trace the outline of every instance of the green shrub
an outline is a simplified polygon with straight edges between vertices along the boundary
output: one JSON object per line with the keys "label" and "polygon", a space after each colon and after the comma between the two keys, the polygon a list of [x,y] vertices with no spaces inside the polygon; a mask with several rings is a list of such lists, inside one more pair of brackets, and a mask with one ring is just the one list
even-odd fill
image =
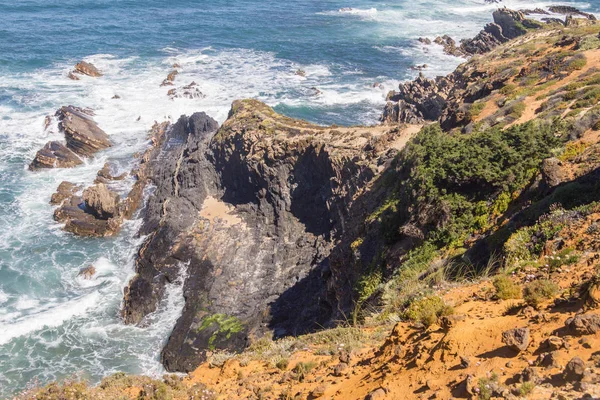
{"label": "green shrub", "polygon": [[561,123],[548,124],[533,121],[505,129],[491,128],[468,135],[453,135],[443,132],[438,125],[428,125],[410,142],[398,156],[397,165],[401,166],[397,176],[397,187],[393,192],[394,208],[380,214],[383,232],[389,244],[400,239],[399,227],[410,220],[411,216],[422,215],[427,217],[420,220],[429,239],[437,246],[450,245],[461,246],[468,233],[487,226],[492,205],[502,192],[511,193],[522,189],[535,175],[543,158],[549,157],[552,151],[564,141],[566,127]]}
{"label": "green shrub", "polygon": [[568,63],[566,69],[569,71],[581,70],[582,69],[586,66],[587,62],[587,60],[583,54],[578,54],[572,58]]}
{"label": "green shrub", "polygon": [[494,287],[496,291],[496,296],[500,299],[504,300],[513,299],[519,299],[521,296],[521,287],[506,275],[498,275],[493,282]]}
{"label": "green shrub", "polygon": [[453,308],[445,303],[439,296],[428,296],[412,302],[404,313],[404,317],[409,320],[422,323],[424,326],[428,327],[436,323],[440,317],[453,314],[454,312]]}
{"label": "green shrub", "polygon": [[514,119],[519,119],[523,114],[526,108],[526,106],[524,102],[518,102],[510,106],[510,111],[509,116],[513,118]]}
{"label": "green shrub", "polygon": [[519,392],[520,396],[525,397],[531,393],[535,387],[535,384],[532,382],[523,382],[519,388]]}
{"label": "green shrub", "polygon": [[538,308],[540,304],[555,297],[558,294],[560,289],[558,285],[550,280],[546,279],[542,279],[531,282],[524,287],[523,292],[523,297],[526,303],[534,308]]}
{"label": "green shrub", "polygon": [[469,108],[468,113],[469,120],[473,120],[475,118],[482,112],[485,107],[486,103],[483,101],[479,102],[477,102],[472,104]]}
{"label": "green shrub", "polygon": [[284,371],[288,368],[289,362],[290,361],[286,358],[283,358],[276,363],[276,367],[281,370]]}

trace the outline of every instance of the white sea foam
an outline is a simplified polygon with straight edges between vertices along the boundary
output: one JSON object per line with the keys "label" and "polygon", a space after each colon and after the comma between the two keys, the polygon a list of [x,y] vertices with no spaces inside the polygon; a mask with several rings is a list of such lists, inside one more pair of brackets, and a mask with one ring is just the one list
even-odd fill
{"label": "white sea foam", "polygon": [[13,322],[8,324],[1,320],[0,329],[0,345],[7,343],[13,338],[22,336],[44,328],[60,326],[64,322],[76,316],[80,316],[85,314],[89,308],[93,307],[98,301],[99,297],[99,293],[94,293],[64,302],[58,307],[35,313],[17,319]]}

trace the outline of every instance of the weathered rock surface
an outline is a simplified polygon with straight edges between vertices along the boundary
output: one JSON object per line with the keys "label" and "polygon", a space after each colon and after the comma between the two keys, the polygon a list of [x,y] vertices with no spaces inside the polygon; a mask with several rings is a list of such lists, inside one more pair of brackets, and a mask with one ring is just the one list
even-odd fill
{"label": "weathered rock surface", "polygon": [[84,190],[82,197],[86,207],[96,218],[107,220],[116,216],[120,199],[118,194],[109,190],[105,184],[101,183]]}
{"label": "weathered rock surface", "polygon": [[29,165],[29,169],[33,171],[34,170],[50,168],[71,168],[84,163],[74,152],[58,141],[50,141],[42,149],[37,152],[35,158]]}
{"label": "weathered rock surface", "polygon": [[568,329],[572,332],[577,335],[589,335],[594,334],[600,331],[600,314],[579,314],[572,318],[567,319],[565,323]]}
{"label": "weathered rock surface", "polygon": [[108,136],[96,123],[86,111],[80,108],[72,106],[67,106],[57,110],[56,115],[60,121],[59,127],[65,135],[67,147],[80,156],[90,156],[99,151],[112,146]]}
{"label": "weathered rock surface", "polygon": [[575,357],[569,361],[566,366],[564,372],[564,379],[568,382],[576,382],[582,380],[585,370],[585,362],[579,357]]}
{"label": "weathered rock surface", "polygon": [[502,342],[509,347],[516,351],[522,351],[526,350],[529,345],[530,338],[529,329],[527,328],[516,328],[503,332],[502,337]]}
{"label": "weathered rock surface", "polygon": [[241,350],[250,341],[270,331],[276,336],[302,333],[327,325],[332,311],[325,283],[329,273],[327,257],[332,247],[332,238],[342,226],[347,204],[358,189],[375,176],[377,161],[384,146],[378,145],[378,140],[396,140],[399,133],[384,133],[377,137],[353,130],[337,131],[280,116],[261,102],[247,100],[234,102],[229,118],[219,130],[214,120],[202,113],[182,118],[170,128],[159,146],[161,150],[149,159],[150,176],[157,188],[146,206],[142,234],[151,234],[140,251],[136,266],[137,275],[126,288],[123,317],[127,323],[137,323],[156,308],[164,293],[166,283],[174,281],[184,273],[183,265],[188,265],[184,285],[185,307],[162,354],[163,363],[170,371],[190,371],[205,359],[206,351],[213,349]]}

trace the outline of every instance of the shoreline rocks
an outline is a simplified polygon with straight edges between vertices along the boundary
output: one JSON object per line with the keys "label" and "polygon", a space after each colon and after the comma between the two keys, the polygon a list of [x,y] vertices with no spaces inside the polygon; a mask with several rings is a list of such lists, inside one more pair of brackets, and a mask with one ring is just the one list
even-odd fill
{"label": "shoreline rocks", "polygon": [[40,150],[36,154],[29,166],[29,170],[33,171],[45,168],[71,168],[79,165],[83,163],[80,157],[88,157],[99,151],[112,146],[108,136],[92,119],[93,111],[72,106],[65,106],[58,109],[55,115],[59,121],[59,130],[65,135],[66,145],[57,141],[50,141]]}
{"label": "shoreline rocks", "polygon": [[58,141],[49,141],[43,148],[38,151],[29,166],[29,170],[33,171],[41,169],[58,168],[72,168],[82,164],[84,162],[74,152]]}

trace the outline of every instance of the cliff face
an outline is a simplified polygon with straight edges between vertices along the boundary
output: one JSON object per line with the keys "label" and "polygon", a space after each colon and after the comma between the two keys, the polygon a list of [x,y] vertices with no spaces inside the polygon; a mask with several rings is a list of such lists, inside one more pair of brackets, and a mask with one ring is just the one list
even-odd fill
{"label": "cliff face", "polygon": [[163,363],[171,371],[190,371],[204,360],[206,351],[217,349],[240,350],[252,339],[273,331],[275,336],[304,333],[329,324],[334,302],[327,284],[329,275],[329,254],[338,236],[343,232],[348,209],[354,197],[378,172],[378,166],[393,154],[382,151],[405,137],[399,129],[379,128],[334,129],[321,127],[283,117],[260,102],[247,100],[234,102],[228,121],[218,130],[216,122],[203,114],[183,117],[167,131],[160,148],[150,159],[150,176],[156,187],[144,212],[143,234],[150,234],[140,251],[136,267],[137,275],[126,290],[123,317],[127,323],[137,323],[156,308],[165,291],[165,285],[183,273],[186,277],[184,285],[185,308],[163,352]]}

